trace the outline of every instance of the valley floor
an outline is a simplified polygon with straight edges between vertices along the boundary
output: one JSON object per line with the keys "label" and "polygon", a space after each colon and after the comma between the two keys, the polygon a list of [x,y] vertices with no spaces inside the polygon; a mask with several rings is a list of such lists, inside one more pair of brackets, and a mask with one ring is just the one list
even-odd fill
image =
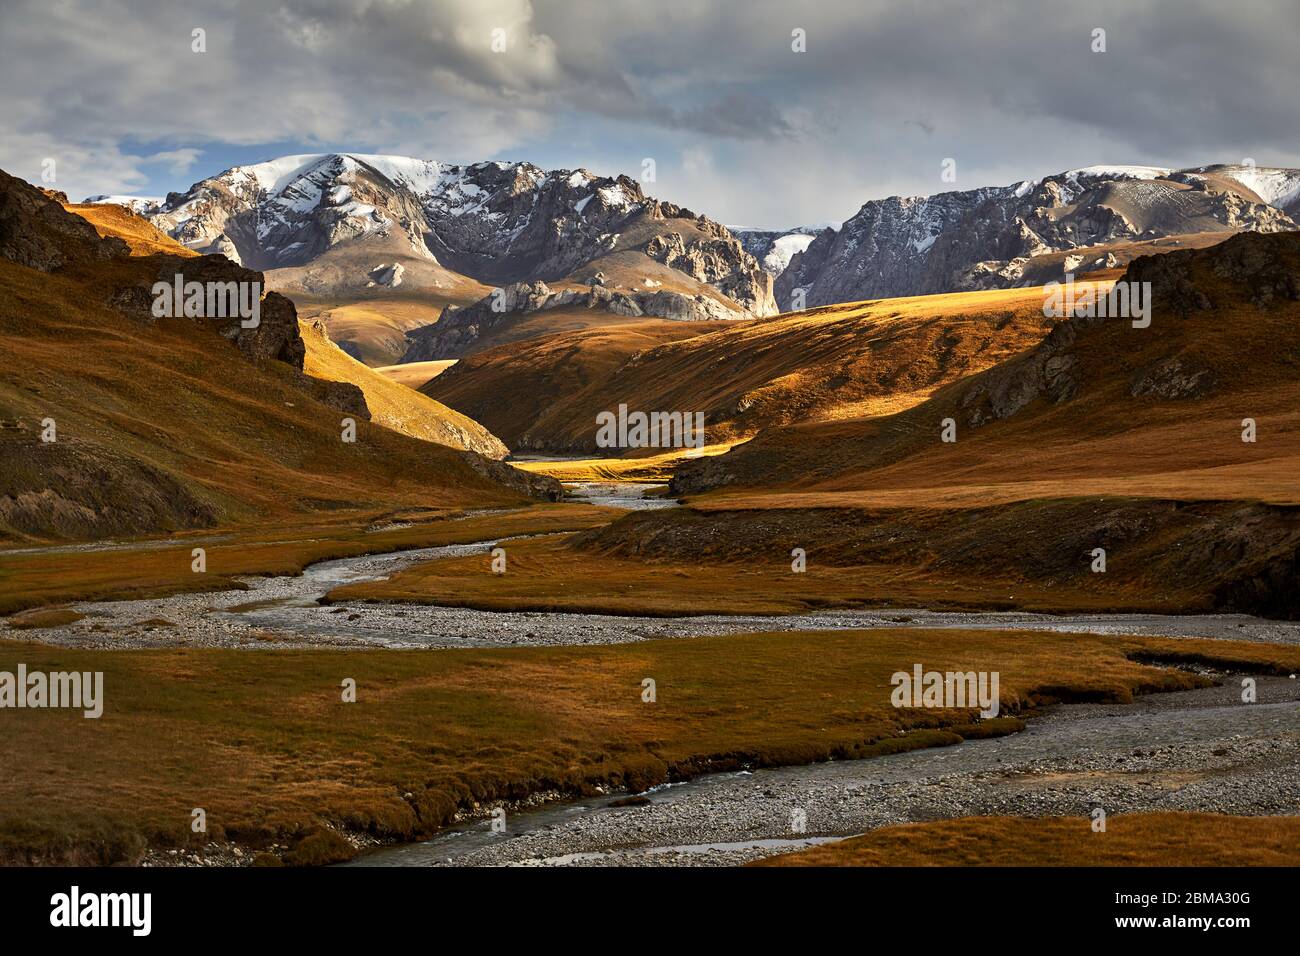
{"label": "valley floor", "polygon": [[[1259,682],[1261,704],[1242,706],[1238,682],[1228,678],[1222,686],[1139,697],[1130,704],[1065,704],[1029,721],[1024,731],[1012,735],[874,758],[722,774],[653,791],[645,804],[619,808],[610,797],[512,816],[507,834],[492,833],[489,820],[467,824],[423,844],[375,851],[356,860],[357,865],[582,865],[727,866],[778,856],[816,845],[808,861],[821,865],[1049,864],[1296,865],[1300,860],[1300,817],[1281,817],[1300,811],[1300,685],[1287,678],[1265,678]],[[941,820],[966,821],[930,838],[925,832],[905,831],[855,852],[830,841],[904,823]],[[1162,840],[1117,837],[1134,813],[1186,813]],[[1062,831],[1014,839],[1016,818],[1058,818]],[[1090,813],[1103,808],[1109,821],[1106,832],[1092,832]],[[993,817],[997,819],[972,826],[969,817]]]}
{"label": "valley floor", "polygon": [[[0,556],[11,590],[58,567],[81,573],[55,579],[66,594],[74,584],[176,592],[131,600],[73,601],[12,616],[0,642],[0,669],[104,671],[107,703],[100,721],[49,709],[11,712],[5,747],[27,755],[0,784],[0,847],[7,862],[141,862],[165,865],[338,862],[377,846],[358,863],[710,864],[742,862],[893,823],[984,814],[1079,817],[1096,804],[1115,814],[1171,809],[1251,816],[1286,814],[1300,806],[1300,686],[1286,675],[1300,669],[1300,624],[1232,615],[1046,614],[889,609],[699,616],[506,612],[418,603],[368,603],[339,598],[343,587],[374,586],[414,568],[435,577],[473,565],[491,581],[491,548],[504,545],[512,563],[529,547],[630,512],[578,502],[423,522],[374,516],[362,531],[264,536],[259,548],[236,532],[203,536],[214,557],[234,541],[243,566],[224,566],[217,590],[185,591],[171,566],[193,541],[22,548]],[[1001,672],[1005,716],[982,722],[967,710],[900,711],[888,705],[889,673],[916,663]],[[1259,704],[1240,704],[1239,674],[1259,675]],[[506,807],[510,823],[504,838],[484,821],[490,807]],[[208,835],[189,833],[190,807],[207,810]],[[342,704],[339,688],[348,677],[358,684],[357,704]],[[610,807],[617,793],[649,791],[629,806]],[[657,681],[657,702],[642,701],[644,678]],[[792,833],[794,809],[807,821]]]}

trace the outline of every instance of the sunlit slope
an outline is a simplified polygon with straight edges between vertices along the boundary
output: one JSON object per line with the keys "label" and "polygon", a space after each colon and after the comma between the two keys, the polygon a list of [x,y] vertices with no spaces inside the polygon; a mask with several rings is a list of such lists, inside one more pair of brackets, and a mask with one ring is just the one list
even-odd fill
{"label": "sunlit slope", "polygon": [[413,389],[417,389],[455,364],[457,360],[435,360],[424,362],[417,362],[377,367],[375,371],[396,382]]}
{"label": "sunlit slope", "polygon": [[[943,389],[923,404],[891,416],[772,429],[723,457],[682,465],[674,484],[678,491],[721,490],[707,506],[805,506],[967,506],[1068,495],[1150,496],[1193,500],[1244,499],[1281,503],[1300,503],[1300,311],[1300,236],[1242,234],[1218,246],[1137,260],[1127,278],[1153,282],[1155,300],[1150,328],[1136,328],[1128,319],[1072,320],[1031,352]],[[944,420],[955,423],[956,442],[941,441]],[[1242,441],[1252,419],[1257,440]]]}
{"label": "sunlit slope", "polygon": [[[1051,325],[1043,316],[1041,289],[1012,290],[929,296],[831,306],[754,322],[720,324],[671,341],[637,343],[624,335],[613,348],[610,335],[554,337],[479,356],[426,386],[428,393],[484,422],[504,436],[517,436],[511,447],[595,452],[595,415],[625,402],[631,410],[704,412],[707,444],[734,443],[771,426],[808,421],[826,421],[898,411],[922,401],[942,385],[981,370],[1038,342]],[[552,383],[545,403],[510,404],[503,393],[504,384],[513,381]]]}
{"label": "sunlit slope", "polygon": [[[728,326],[727,322],[689,322],[622,318],[618,323],[596,325],[509,343],[469,356],[422,387],[421,391],[483,423],[515,449],[578,449],[594,446],[596,412],[613,406],[606,384],[611,376],[635,354],[670,342],[694,338]],[[555,436],[538,423],[562,414],[565,408],[575,420],[566,432]],[[582,310],[598,322],[603,314]],[[544,313],[547,322],[563,318]],[[639,402],[635,396],[624,401]]]}
{"label": "sunlit slope", "polygon": [[480,424],[413,389],[389,378],[349,356],[330,340],[321,323],[300,323],[306,350],[304,371],[317,378],[354,384],[361,388],[374,423],[412,437],[459,449],[474,451],[491,458],[501,459],[508,453],[505,445]]}
{"label": "sunlit slope", "polygon": [[[348,388],[311,379],[286,360],[251,357],[201,319],[151,319],[146,292],[159,274],[183,267],[186,259],[164,255],[138,256],[95,236],[87,224],[7,175],[0,182],[16,198],[4,208],[7,250],[59,249],[64,263],[42,270],[0,257],[0,541],[144,534],[254,520],[259,522],[357,508],[461,508],[523,501],[533,476],[391,431],[345,412]],[[297,337],[296,320],[282,299],[271,313],[270,294],[256,336]],[[356,442],[344,442],[344,417],[355,417]]]}
{"label": "sunlit slope", "polygon": [[156,228],[147,220],[116,204],[88,204],[65,204],[66,209],[90,222],[101,236],[115,236],[127,242],[132,255],[144,256],[162,253],[186,257],[192,257],[198,255]]}

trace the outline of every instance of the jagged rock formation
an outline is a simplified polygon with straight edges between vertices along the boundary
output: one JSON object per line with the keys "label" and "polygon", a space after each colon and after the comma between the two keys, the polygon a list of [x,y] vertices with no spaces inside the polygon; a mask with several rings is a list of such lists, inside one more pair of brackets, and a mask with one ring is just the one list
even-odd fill
{"label": "jagged rock formation", "polygon": [[[638,183],[627,177],[601,178],[583,170],[545,171],[528,163],[491,162],[460,166],[403,157],[350,154],[288,156],[266,163],[231,168],[153,206],[124,197],[108,198],[142,210],[154,225],[196,251],[222,254],[253,269],[271,269],[306,265],[337,246],[358,240],[493,284],[561,280],[602,256],[638,250],[735,300],[740,310],[763,316],[775,311],[770,278],[725,228],[678,206],[645,196]],[[397,284],[370,277],[377,284]]]}
{"label": "jagged rock formation", "polygon": [[713,286],[737,303],[759,315],[765,315],[774,312],[770,279],[766,273],[755,271],[745,260],[746,254],[741,243],[722,226],[700,217],[697,221],[705,238],[687,239],[677,232],[663,233],[653,236],[645,247],[646,254],[654,260]]}
{"label": "jagged rock formation", "polygon": [[[1149,167],[1092,167],[1007,186],[944,193],[929,197],[898,197],[869,201],[838,230],[825,229],[783,270],[776,283],[776,298],[783,309],[789,308],[799,288],[808,307],[845,301],[1038,284],[1067,272],[1114,268],[1123,261],[1104,247],[1177,235],[1237,231],[1273,232],[1300,229],[1290,214],[1300,212],[1300,171],[1236,166],[1212,166],[1178,171]],[[1074,250],[1089,250],[1053,263],[1055,275],[1044,276],[1030,267],[1037,259]]]}
{"label": "jagged rock formation", "polygon": [[687,321],[743,319],[742,314],[705,295],[689,296],[668,290],[616,292],[594,280],[587,291],[567,290],[555,291],[541,281],[508,285],[466,308],[447,306],[438,322],[407,332],[408,348],[399,361],[403,363],[463,357],[480,341],[498,330],[533,314],[558,309],[598,309],[618,315],[636,317],[645,315]]}
{"label": "jagged rock formation", "polygon": [[199,320],[210,324],[223,338],[230,341],[250,360],[280,360],[301,371],[305,352],[299,331],[296,310],[292,302],[279,293],[265,291],[265,279],[262,273],[241,267],[220,255],[211,254],[192,258],[165,255],[156,257],[159,264],[153,277],[142,277],[135,283],[117,288],[109,300],[120,311],[141,322],[155,322],[153,286],[159,281],[173,286],[178,275],[183,283],[232,283],[260,290],[258,325],[247,329],[239,315],[208,316]]}

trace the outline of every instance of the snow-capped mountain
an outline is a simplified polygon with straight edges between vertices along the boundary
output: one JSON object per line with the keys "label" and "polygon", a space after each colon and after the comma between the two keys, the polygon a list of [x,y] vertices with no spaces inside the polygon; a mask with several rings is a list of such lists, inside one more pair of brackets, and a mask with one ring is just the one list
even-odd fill
{"label": "snow-capped mountain", "polygon": [[[227,170],[141,211],[156,226],[197,252],[220,252],[252,269],[265,270],[304,266],[339,248],[361,249],[375,261],[363,260],[357,278],[399,258],[421,260],[493,285],[532,280],[583,280],[572,273],[616,253],[638,253],[681,274],[684,292],[696,294],[707,283],[738,305],[737,314],[765,315],[775,311],[769,276],[724,228],[683,208],[645,196],[638,183],[628,177],[600,178],[584,170],[545,171],[529,163],[487,162],[461,166],[399,156],[330,153],[292,156]],[[637,264],[618,260],[640,279]]]}
{"label": "snow-capped mountain", "polygon": [[1140,166],[1095,166],[1072,170],[1038,180],[921,197],[893,197],[868,202],[838,230],[824,229],[780,274],[775,284],[777,301],[784,310],[796,304],[795,290],[802,289],[805,306],[885,297],[1031,285],[1071,272],[1119,266],[1146,250],[1141,243],[1166,237],[1244,231],[1275,232],[1300,228],[1292,215],[1300,213],[1300,170],[1216,165],[1179,170]]}

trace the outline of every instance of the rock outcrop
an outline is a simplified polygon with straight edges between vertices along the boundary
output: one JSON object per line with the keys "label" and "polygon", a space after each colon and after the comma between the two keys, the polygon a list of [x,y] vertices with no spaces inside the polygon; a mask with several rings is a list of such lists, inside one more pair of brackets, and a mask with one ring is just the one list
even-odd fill
{"label": "rock outcrop", "polygon": [[54,193],[35,187],[0,170],[0,257],[42,272],[51,272],[74,263],[105,260],[128,254],[128,245],[119,238],[101,238],[92,225],[82,218],[66,211]]}
{"label": "rock outcrop", "polygon": [[551,477],[517,469],[503,461],[493,459],[471,452],[461,452],[464,461],[476,472],[492,481],[505,486],[527,497],[547,501],[560,501],[563,497],[563,487],[559,481]]}

